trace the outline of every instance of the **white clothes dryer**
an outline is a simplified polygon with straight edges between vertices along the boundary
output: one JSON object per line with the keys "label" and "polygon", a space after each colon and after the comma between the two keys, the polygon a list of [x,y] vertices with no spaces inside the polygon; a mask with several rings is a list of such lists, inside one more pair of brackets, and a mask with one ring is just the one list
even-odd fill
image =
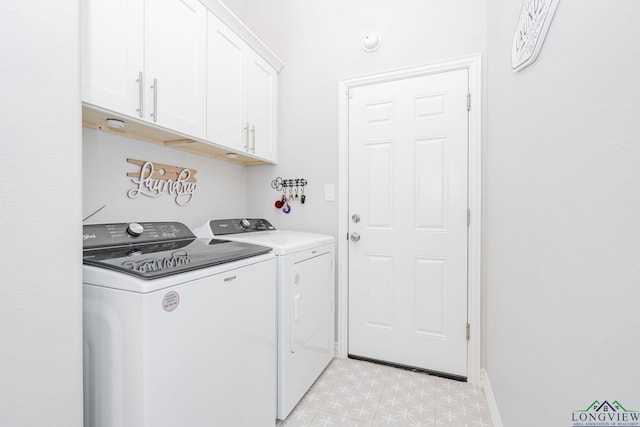
{"label": "white clothes dryer", "polygon": [[277,260],[278,320],[277,419],[285,419],[334,357],[335,289],[335,242],[333,236],[305,232],[276,230],[266,219],[225,219],[210,221],[193,231],[200,237],[215,237],[272,247]]}
{"label": "white clothes dryer", "polygon": [[84,427],[149,427],[274,426],[276,393],[276,263],[271,248],[238,242],[215,239],[197,239],[185,225],[177,222],[84,225],[83,234],[84,415]]}

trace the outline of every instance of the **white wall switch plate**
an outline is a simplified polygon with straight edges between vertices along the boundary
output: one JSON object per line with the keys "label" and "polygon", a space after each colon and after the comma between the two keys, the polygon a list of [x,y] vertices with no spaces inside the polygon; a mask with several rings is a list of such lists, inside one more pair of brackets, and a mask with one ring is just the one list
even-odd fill
{"label": "white wall switch plate", "polygon": [[335,199],[335,188],[333,184],[325,184],[324,189],[324,201],[334,201]]}

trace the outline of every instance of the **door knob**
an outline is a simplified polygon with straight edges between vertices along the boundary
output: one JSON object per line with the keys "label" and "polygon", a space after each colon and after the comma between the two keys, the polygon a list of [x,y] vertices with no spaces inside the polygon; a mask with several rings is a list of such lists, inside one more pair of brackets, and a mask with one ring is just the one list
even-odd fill
{"label": "door knob", "polygon": [[350,240],[354,242],[355,242],[359,241],[361,236],[360,235],[359,233],[355,232],[350,235]]}

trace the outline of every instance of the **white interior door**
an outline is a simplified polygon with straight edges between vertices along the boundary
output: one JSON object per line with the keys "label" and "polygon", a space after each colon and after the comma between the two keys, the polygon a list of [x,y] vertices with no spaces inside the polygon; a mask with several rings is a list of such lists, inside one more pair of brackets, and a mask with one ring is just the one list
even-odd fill
{"label": "white interior door", "polygon": [[352,89],[349,105],[349,234],[352,239],[349,249],[349,354],[467,377],[467,245],[468,177],[468,69],[448,72],[392,81]]}

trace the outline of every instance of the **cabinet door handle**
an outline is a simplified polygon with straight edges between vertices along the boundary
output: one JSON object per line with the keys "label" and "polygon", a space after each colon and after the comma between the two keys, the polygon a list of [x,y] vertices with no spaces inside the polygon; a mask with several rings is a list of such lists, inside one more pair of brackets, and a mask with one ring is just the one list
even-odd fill
{"label": "cabinet door handle", "polygon": [[139,75],[137,80],[139,87],[139,107],[136,111],[140,112],[139,113],[139,117],[144,117],[144,76],[142,71],[139,71]]}
{"label": "cabinet door handle", "polygon": [[245,131],[245,140],[246,144],[244,147],[247,152],[249,152],[249,123],[248,123],[244,126],[243,130]]}
{"label": "cabinet door handle", "polygon": [[153,90],[153,113],[151,114],[153,117],[153,121],[157,123],[157,110],[158,90],[158,86],[157,79],[153,79],[153,84],[151,87]]}
{"label": "cabinet door handle", "polygon": [[256,143],[255,138],[255,125],[253,125],[251,126],[252,142],[252,152],[255,154]]}

